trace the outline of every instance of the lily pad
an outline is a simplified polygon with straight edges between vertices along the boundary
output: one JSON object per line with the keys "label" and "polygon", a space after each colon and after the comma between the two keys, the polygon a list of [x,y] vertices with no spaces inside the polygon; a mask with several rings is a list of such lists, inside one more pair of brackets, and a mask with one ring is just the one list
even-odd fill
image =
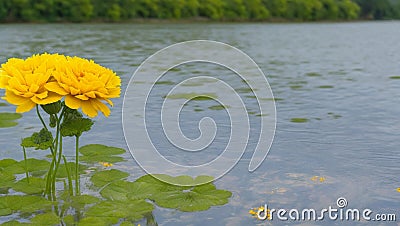
{"label": "lily pad", "polygon": [[32,224],[35,225],[44,225],[48,226],[53,225],[59,225],[60,223],[60,219],[55,213],[51,212],[47,213],[39,214],[35,216],[31,219]]}
{"label": "lily pad", "polygon": [[292,118],[290,121],[294,123],[304,123],[310,121],[306,118]]}
{"label": "lily pad", "polygon": [[12,185],[12,189],[13,189],[16,191],[22,192],[26,194],[41,194],[44,190],[46,185],[44,184],[46,183],[44,179],[43,178],[31,177],[30,177],[28,182],[26,178],[23,179],[19,181]]}
{"label": "lily pad", "polygon": [[104,226],[113,225],[117,223],[118,223],[119,219],[116,217],[103,217],[100,215],[98,216],[93,216],[82,218],[80,222],[79,220],[78,226],[90,226],[94,225],[99,226]]}
{"label": "lily pad", "polygon": [[173,94],[165,96],[165,98],[172,99],[179,99],[196,100],[208,100],[217,99],[217,95],[213,93],[195,93],[191,92],[193,93],[183,93]]}
{"label": "lily pad", "polygon": [[26,195],[24,196],[4,196],[0,197],[0,216],[3,215],[1,216],[9,215],[16,212],[31,213],[41,210],[45,210],[50,208],[52,204],[52,202],[42,197],[36,196],[30,196]]}
{"label": "lily pad", "polygon": [[[67,178],[67,172],[65,164],[60,164],[57,173],[57,178]],[[75,163],[69,162],[68,161],[67,165],[70,174],[72,178],[75,178]],[[84,165],[80,164],[79,165],[78,169],[80,174],[84,173],[85,171],[88,167]]]}
{"label": "lily pad", "polygon": [[[28,172],[39,172],[39,171],[43,172],[43,174],[47,171],[50,165],[50,164],[48,161],[44,160],[40,160],[32,158],[30,158],[26,160],[27,162],[27,168]],[[20,174],[25,173],[25,162],[23,159],[15,164],[10,165],[4,168],[4,171],[15,174]]]}
{"label": "lily pad", "polygon": [[131,182],[119,180],[112,183],[105,187],[100,193],[105,199],[112,200],[123,201],[128,199],[133,200],[143,200],[151,198],[154,193],[158,192],[157,185],[141,182]]}
{"label": "lily pad", "polygon": [[30,225],[32,224],[28,223],[24,223],[14,220],[10,221],[0,224],[3,226],[20,226],[23,225],[21,226]]}
{"label": "lily pad", "polygon": [[400,76],[390,76],[392,77],[388,77],[391,79],[400,79]]}
{"label": "lily pad", "polygon": [[207,107],[211,110],[224,110],[230,107],[227,105],[214,105],[209,107]]}
{"label": "lily pad", "polygon": [[83,156],[81,156],[80,160],[90,163],[105,162],[107,162],[112,163],[125,161],[123,157],[117,156],[126,152],[124,149],[120,148],[107,146],[99,144],[90,144],[80,148],[79,151]]}
{"label": "lily pad", "polygon": [[[156,204],[162,207],[168,208],[172,208],[187,212],[196,211],[201,211],[209,209],[212,206],[219,205],[223,205],[227,203],[232,194],[231,192],[223,190],[217,190],[213,184],[209,183],[197,186],[180,186],[168,184],[157,179],[150,175],[145,175],[137,180],[135,183],[146,183],[149,187],[150,185],[152,190],[152,195],[147,198],[155,201]],[[189,176],[172,177],[167,175],[156,175],[157,178],[163,178],[161,180],[172,181],[176,184],[192,184],[201,183],[205,181],[210,181],[211,177],[207,176],[201,176],[194,179]],[[133,193],[129,193],[128,198],[132,198]]]}
{"label": "lily pad", "polygon": [[4,113],[0,113],[0,128],[4,128],[16,126],[18,123],[14,120],[20,119],[22,116],[22,114],[16,113],[6,113],[2,112]]}
{"label": "lily pad", "polygon": [[178,209],[178,210],[186,212],[201,211],[207,210],[212,206],[223,205],[227,203],[232,194],[231,192],[223,190],[217,190],[214,184],[206,184],[204,185],[196,186],[192,188],[180,191],[161,192],[156,194],[153,198],[156,204],[161,207]]}
{"label": "lily pad", "polygon": [[86,205],[94,204],[100,202],[100,199],[97,197],[89,195],[80,195],[78,196],[72,196],[71,199],[71,206],[75,207],[76,208],[82,208]]}
{"label": "lily pad", "polygon": [[0,170],[0,179],[1,177],[0,184],[0,188],[6,188],[11,187],[12,184],[15,179],[15,176],[12,174],[5,172],[1,172]]}
{"label": "lily pad", "polygon": [[99,217],[113,219],[113,218],[122,219],[133,221],[141,220],[144,216],[144,215],[154,210],[154,206],[153,205],[143,200],[130,200],[128,201],[114,201],[112,202],[108,201],[104,201],[99,203],[88,209],[85,215],[88,217]]}
{"label": "lily pad", "polygon": [[129,173],[124,172],[119,170],[114,169],[110,169],[112,170],[100,171],[95,173],[91,178],[92,183],[96,186],[98,187],[102,187],[107,184],[111,182],[125,178],[129,176]]}
{"label": "lily pad", "polygon": [[13,159],[3,159],[1,160],[0,161],[0,168],[4,168],[17,163],[19,162]]}

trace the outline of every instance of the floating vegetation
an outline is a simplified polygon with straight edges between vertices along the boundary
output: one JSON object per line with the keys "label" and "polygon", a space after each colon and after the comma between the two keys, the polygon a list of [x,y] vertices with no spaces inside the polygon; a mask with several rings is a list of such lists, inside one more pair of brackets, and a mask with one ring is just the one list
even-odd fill
{"label": "floating vegetation", "polygon": [[292,85],[289,87],[293,90],[296,90],[301,89],[304,87],[301,85]]}
{"label": "floating vegetation", "polygon": [[176,82],[168,81],[158,81],[154,84],[159,85],[174,85],[175,83]]}
{"label": "floating vegetation", "polygon": [[221,105],[215,105],[208,107],[208,109],[213,110],[224,110],[230,107],[227,105],[223,105],[219,104]]}
{"label": "floating vegetation", "polygon": [[326,113],[334,119],[338,119],[342,117],[341,115],[333,113],[334,112],[328,112],[330,113]]}
{"label": "floating vegetation", "polygon": [[4,106],[8,106],[6,103],[2,102],[0,102],[0,107]]}
{"label": "floating vegetation", "polygon": [[191,92],[193,93],[185,93],[173,94],[165,96],[164,98],[175,99],[180,99],[195,100],[200,101],[217,99],[217,95],[214,93],[200,93],[202,94]]}
{"label": "floating vegetation", "polygon": [[337,70],[339,71],[334,71],[328,72],[328,74],[333,75],[345,75],[348,73],[344,70]]}
{"label": "floating vegetation", "polygon": [[286,62],[276,60],[272,60],[272,61],[267,62],[272,65],[275,65],[282,66],[286,64]]}
{"label": "floating vegetation", "polygon": [[258,89],[253,89],[249,87],[247,88],[242,88],[234,89],[239,93],[252,93]]}
{"label": "floating vegetation", "polygon": [[335,87],[331,85],[322,85],[317,87],[317,88],[326,89],[330,89]]}
{"label": "floating vegetation", "polygon": [[388,78],[393,79],[400,79],[400,76],[391,76]]}
{"label": "floating vegetation", "polygon": [[311,77],[318,77],[323,76],[319,73],[315,72],[309,72],[305,74],[306,76]]}
{"label": "floating vegetation", "polygon": [[271,101],[283,101],[284,99],[283,98],[279,98],[275,97],[276,98],[260,98],[260,100]]}
{"label": "floating vegetation", "polygon": [[[129,173],[116,169],[96,168],[98,156],[105,156],[105,152],[110,151],[109,157],[120,154],[123,149],[96,144],[83,146],[80,151],[86,154],[86,158],[92,158],[80,167],[81,171],[95,166],[95,170],[88,174],[83,174],[90,182],[85,190],[90,192],[86,194],[76,195],[69,193],[68,177],[73,176],[74,162],[66,162],[71,170],[59,171],[59,183],[64,185],[64,189],[57,192],[58,198],[53,200],[46,199],[43,195],[47,186],[45,176],[39,175],[33,176],[33,172],[37,172],[47,168],[50,162],[37,159],[28,159],[27,169],[30,173],[29,177],[16,180],[17,176],[24,173],[24,160],[18,161],[11,159],[0,159],[0,188],[7,191],[11,189],[24,195],[8,195],[0,197],[0,216],[8,216],[15,215],[10,220],[2,225],[21,225],[17,220],[24,220],[23,224],[36,225],[111,225],[123,221],[125,225],[131,225],[144,218],[151,221],[152,212],[156,205],[165,208],[169,208],[187,212],[208,210],[211,206],[217,206],[227,204],[232,192],[217,189],[214,184],[207,182],[213,179],[208,176],[199,176],[195,178],[188,176],[173,177],[166,175],[157,175],[157,178],[166,179],[174,184],[169,184],[159,180],[151,175],[145,175],[134,181],[128,181]],[[100,155],[93,155],[95,149],[100,150]],[[113,162],[123,161],[123,159],[116,158]],[[67,168],[61,164],[60,169]],[[193,186],[189,184],[202,184]]]}
{"label": "floating vegetation", "polygon": [[305,123],[309,121],[309,119],[305,118],[291,118],[290,121],[294,123]]}
{"label": "floating vegetation", "polygon": [[[0,113],[0,128],[5,128],[12,127],[18,125],[18,123],[14,120],[20,119],[22,116],[22,114],[16,113],[6,113],[2,112],[4,113]],[[2,104],[4,104],[3,102]]]}

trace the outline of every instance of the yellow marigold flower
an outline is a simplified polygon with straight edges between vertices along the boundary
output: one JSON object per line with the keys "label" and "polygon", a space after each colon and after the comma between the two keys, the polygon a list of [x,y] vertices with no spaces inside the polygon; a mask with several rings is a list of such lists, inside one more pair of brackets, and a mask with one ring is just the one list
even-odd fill
{"label": "yellow marigold flower", "polygon": [[109,116],[111,110],[102,102],[104,101],[112,106],[113,104],[110,99],[119,97],[121,92],[120,88],[121,82],[120,78],[111,70],[88,60],[77,57],[66,57],[66,61],[64,65],[59,65],[56,71],[54,71],[53,76],[55,80],[45,85],[45,88],[60,95],[65,96],[65,103],[69,108],[74,109],[82,108],[82,112],[91,117],[97,116],[99,110],[106,116]]}
{"label": "yellow marigold flower", "polygon": [[6,89],[5,96],[2,98],[10,103],[17,106],[16,112],[22,113],[29,111],[38,104],[43,105],[52,103],[59,100],[63,97],[55,92],[50,92],[44,87],[50,79],[52,74],[55,69],[55,65],[58,64],[58,60],[62,60],[64,57],[56,54],[46,54],[34,55],[25,60],[13,58],[10,59],[5,63],[1,65],[0,74],[0,88]]}
{"label": "yellow marigold flower", "polygon": [[400,192],[400,187],[395,190],[398,192]]}

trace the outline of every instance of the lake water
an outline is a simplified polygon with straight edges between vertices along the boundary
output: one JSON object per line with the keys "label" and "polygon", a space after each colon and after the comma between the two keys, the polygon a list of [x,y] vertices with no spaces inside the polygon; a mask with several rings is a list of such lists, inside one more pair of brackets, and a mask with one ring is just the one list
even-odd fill
{"label": "lake water", "polygon": [[[400,79],[393,79],[392,76],[400,76],[400,22],[364,22],[358,23],[272,24],[80,24],[46,25],[22,24],[0,25],[0,63],[11,57],[25,57],[41,52],[58,53],[89,58],[116,71],[122,77],[122,88],[124,92],[133,73],[143,60],[162,48],[178,42],[196,39],[203,39],[221,41],[241,49],[255,60],[266,75],[276,98],[277,116],[277,127],[275,139],[266,160],[254,173],[247,171],[252,152],[247,151],[236,167],[216,182],[218,188],[232,191],[233,195],[228,204],[202,212],[185,213],[168,209],[158,208],[154,211],[156,221],[161,225],[269,225],[251,217],[247,210],[268,203],[270,208],[300,209],[307,208],[321,209],[336,205],[338,197],[346,197],[349,207],[362,209],[369,208],[376,213],[395,213],[400,217],[400,193],[396,191],[400,184]],[[84,136],[84,143],[98,143],[127,148],[123,135],[121,120],[122,102],[122,97],[116,103],[108,120],[101,116],[97,118],[94,129]],[[18,144],[21,139],[40,128],[33,111],[19,120],[19,125],[11,129],[0,129],[1,157],[23,158]],[[198,135],[197,124],[199,119],[208,114],[224,119],[225,110],[210,110],[207,101],[188,105],[182,116],[182,131],[194,138]],[[229,133],[222,128],[215,141],[212,151],[196,153],[195,158],[170,151],[164,153],[169,160],[186,163],[198,160],[197,164],[207,161],[224,149]],[[182,79],[192,75],[176,72],[166,75],[165,83],[159,85],[155,95],[162,95]],[[127,153],[127,161],[114,167],[129,171],[136,177],[145,174]],[[318,225],[327,225],[343,223],[350,225],[363,224],[362,222],[335,222],[327,220],[320,222],[281,222],[274,220],[273,225],[297,224]],[[257,105],[251,98],[252,93],[243,89],[242,94],[249,108],[251,122],[257,124],[257,114],[251,110]],[[200,65],[192,65],[193,71],[198,70],[221,76],[224,72],[220,67]],[[154,139],[162,146],[164,137],[154,130]],[[33,151],[30,156],[44,156],[41,151]],[[13,106],[2,107],[2,111],[14,111]],[[324,177],[324,181],[312,180],[313,176]],[[150,123],[150,127],[158,128],[156,124]],[[72,150],[66,154],[73,156]],[[201,109],[194,113],[193,109]]]}

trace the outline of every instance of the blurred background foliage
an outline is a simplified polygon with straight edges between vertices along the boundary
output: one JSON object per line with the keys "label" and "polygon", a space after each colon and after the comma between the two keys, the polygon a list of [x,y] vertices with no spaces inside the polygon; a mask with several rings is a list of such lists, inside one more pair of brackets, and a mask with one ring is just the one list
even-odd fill
{"label": "blurred background foliage", "polygon": [[400,1],[396,0],[106,0],[0,0],[0,22],[94,22],[98,21],[105,22],[114,22],[145,19],[160,19],[177,20],[181,19],[196,20],[229,21],[318,21],[322,20],[329,21],[364,19],[400,19]]}

